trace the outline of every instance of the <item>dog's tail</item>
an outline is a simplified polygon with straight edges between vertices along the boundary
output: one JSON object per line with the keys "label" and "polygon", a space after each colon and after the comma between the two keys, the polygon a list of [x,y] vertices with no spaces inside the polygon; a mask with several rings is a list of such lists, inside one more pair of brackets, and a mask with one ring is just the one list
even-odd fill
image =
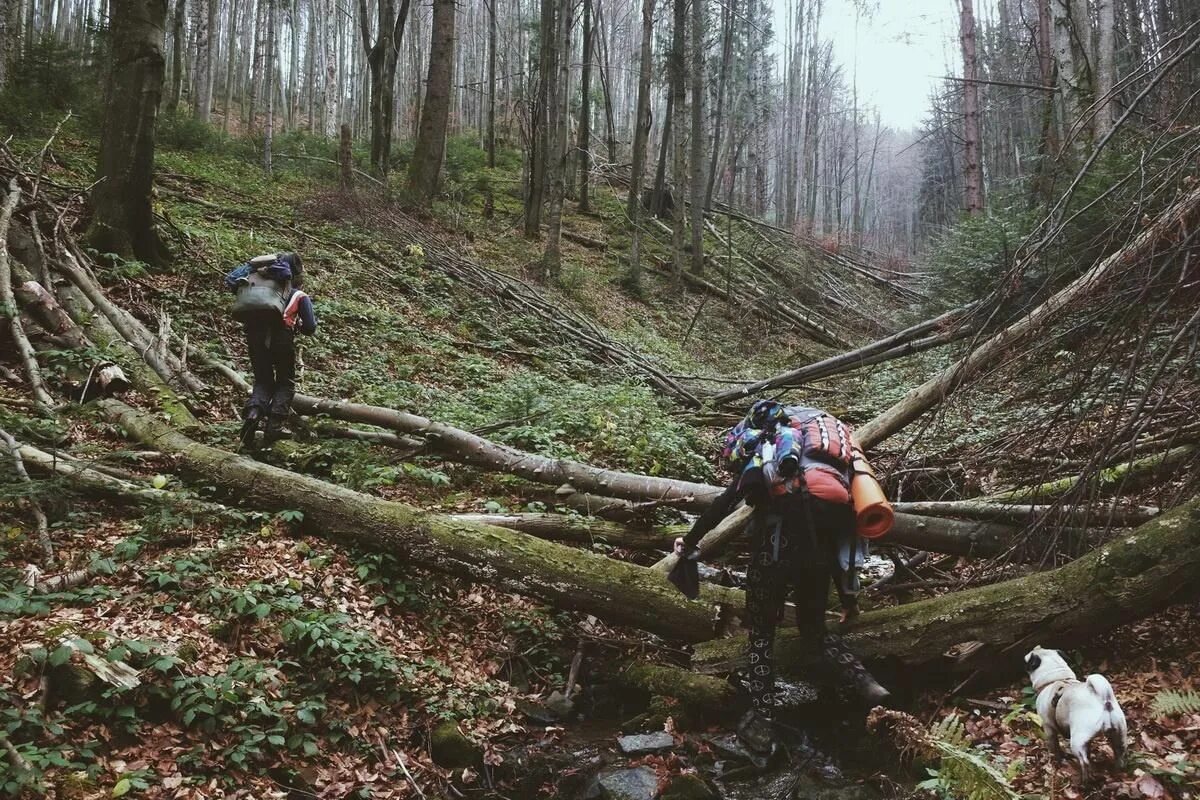
{"label": "dog's tail", "polygon": [[1116,710],[1119,709],[1112,686],[1106,678],[1098,674],[1092,674],[1087,676],[1085,682],[1088,687],[1097,697],[1103,704],[1106,713],[1111,714]]}

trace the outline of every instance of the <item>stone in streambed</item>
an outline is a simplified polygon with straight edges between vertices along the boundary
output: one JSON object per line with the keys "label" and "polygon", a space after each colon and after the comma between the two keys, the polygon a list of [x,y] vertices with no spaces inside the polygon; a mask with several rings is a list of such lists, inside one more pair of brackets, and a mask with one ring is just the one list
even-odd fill
{"label": "stone in streambed", "polygon": [[681,774],[672,778],[661,796],[661,800],[719,800],[720,795],[709,786],[702,778],[694,774]]}
{"label": "stone in streambed", "polygon": [[604,773],[599,777],[600,795],[604,800],[654,800],[657,794],[657,775],[650,767],[641,766],[636,768],[622,769]]}
{"label": "stone in streambed", "polygon": [[625,755],[634,756],[657,752],[668,749],[674,746],[675,742],[673,737],[664,731],[654,733],[622,736],[618,738],[618,746]]}

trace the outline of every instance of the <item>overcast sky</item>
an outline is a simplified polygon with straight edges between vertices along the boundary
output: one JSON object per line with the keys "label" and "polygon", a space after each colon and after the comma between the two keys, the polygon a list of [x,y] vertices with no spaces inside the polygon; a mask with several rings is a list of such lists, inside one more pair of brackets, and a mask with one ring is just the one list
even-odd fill
{"label": "overcast sky", "polygon": [[[956,37],[958,12],[956,0],[859,0],[858,5],[873,9],[872,14],[859,14],[856,34],[856,4],[851,0],[827,0],[821,33],[834,39],[835,57],[844,65],[848,84],[857,69],[860,103],[878,107],[883,124],[898,128],[915,128],[925,115],[931,90],[943,74],[959,72]],[[775,0],[775,37],[782,43],[786,22],[786,0]]]}

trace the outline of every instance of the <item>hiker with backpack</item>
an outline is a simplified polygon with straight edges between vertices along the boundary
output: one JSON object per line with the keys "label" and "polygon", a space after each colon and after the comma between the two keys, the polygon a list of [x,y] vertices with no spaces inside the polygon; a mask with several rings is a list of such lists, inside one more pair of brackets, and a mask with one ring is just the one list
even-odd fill
{"label": "hiker with backpack", "polygon": [[776,629],[790,593],[794,601],[797,626],[814,662],[851,687],[870,707],[884,702],[890,694],[873,678],[839,635],[826,630],[825,616],[830,582],[835,585],[842,607],[842,622],[857,615],[857,571],[867,547],[860,535],[879,536],[891,526],[891,511],[847,425],[822,410],[758,401],[743,421],[727,434],[723,457],[736,474],[731,484],[695,522],[687,535],[674,541],[679,558],[671,580],[692,597],[699,592],[694,574],[699,541],[743,500],[754,509],[751,524],[751,558],[747,575],[746,622],[749,629],[748,686],[752,706],[737,728],[743,743],[760,753],[772,753],[775,741],[773,720],[775,676],[772,653]]}
{"label": "hiker with backpack", "polygon": [[252,392],[244,407],[241,439],[244,444],[253,445],[255,433],[265,419],[264,442],[269,444],[280,438],[295,392],[296,362],[295,335],[297,331],[310,336],[316,331],[317,321],[311,298],[299,288],[304,284],[301,256],[291,251],[256,257],[234,269],[224,278],[225,286],[235,294],[233,314],[243,325],[254,378]]}

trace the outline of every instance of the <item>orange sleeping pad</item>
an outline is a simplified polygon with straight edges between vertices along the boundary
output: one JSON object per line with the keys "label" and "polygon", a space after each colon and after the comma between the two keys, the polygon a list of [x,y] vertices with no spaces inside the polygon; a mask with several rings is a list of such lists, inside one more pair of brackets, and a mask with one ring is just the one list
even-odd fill
{"label": "orange sleeping pad", "polygon": [[871,465],[858,453],[853,465],[854,472],[851,482],[850,491],[857,522],[857,532],[860,536],[871,539],[882,537],[892,529],[894,521],[894,512],[873,472]]}

